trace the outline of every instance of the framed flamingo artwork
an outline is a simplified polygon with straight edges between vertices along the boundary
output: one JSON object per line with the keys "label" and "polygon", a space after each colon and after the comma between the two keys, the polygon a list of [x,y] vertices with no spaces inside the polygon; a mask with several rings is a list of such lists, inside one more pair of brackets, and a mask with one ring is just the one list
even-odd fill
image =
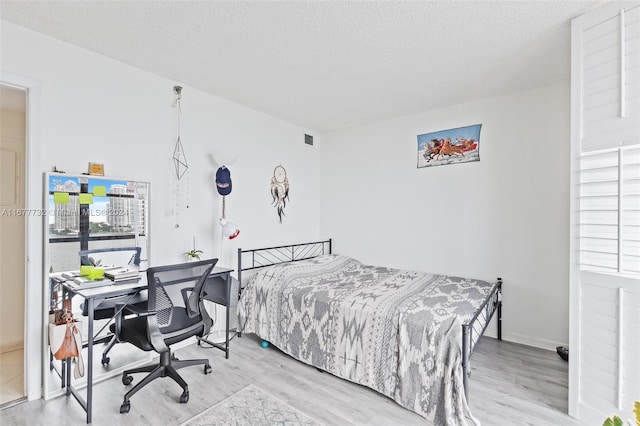
{"label": "framed flamingo artwork", "polygon": [[479,161],[479,149],[481,124],[467,126],[417,135],[417,168],[441,165]]}

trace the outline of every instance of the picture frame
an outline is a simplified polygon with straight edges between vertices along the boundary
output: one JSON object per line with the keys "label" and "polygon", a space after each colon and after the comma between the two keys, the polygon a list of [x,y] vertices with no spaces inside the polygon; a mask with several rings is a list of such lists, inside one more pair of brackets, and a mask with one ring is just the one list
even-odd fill
{"label": "picture frame", "polygon": [[101,163],[89,162],[88,167],[88,175],[104,176],[104,165]]}

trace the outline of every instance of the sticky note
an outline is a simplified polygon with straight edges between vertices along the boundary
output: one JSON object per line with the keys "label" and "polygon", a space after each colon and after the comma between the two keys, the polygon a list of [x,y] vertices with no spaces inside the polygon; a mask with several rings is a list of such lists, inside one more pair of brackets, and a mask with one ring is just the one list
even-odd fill
{"label": "sticky note", "polygon": [[106,196],[106,187],[104,186],[95,185],[93,188],[93,195],[96,196]]}
{"label": "sticky note", "polygon": [[85,193],[80,193],[79,196],[79,204],[92,204],[93,202],[93,194]]}
{"label": "sticky note", "polygon": [[68,204],[69,202],[69,193],[61,192],[54,192],[54,204]]}

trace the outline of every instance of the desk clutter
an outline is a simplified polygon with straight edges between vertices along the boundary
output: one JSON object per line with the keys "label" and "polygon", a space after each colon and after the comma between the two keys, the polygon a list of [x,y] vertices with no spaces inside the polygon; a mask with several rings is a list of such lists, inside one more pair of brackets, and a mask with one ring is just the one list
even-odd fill
{"label": "desk clutter", "polygon": [[139,281],[141,277],[141,273],[138,269],[119,266],[114,266],[102,268],[86,265],[82,265],[80,270],[67,272],[62,273],[62,277],[68,280],[71,287],[75,289],[86,289],[122,283],[130,283]]}

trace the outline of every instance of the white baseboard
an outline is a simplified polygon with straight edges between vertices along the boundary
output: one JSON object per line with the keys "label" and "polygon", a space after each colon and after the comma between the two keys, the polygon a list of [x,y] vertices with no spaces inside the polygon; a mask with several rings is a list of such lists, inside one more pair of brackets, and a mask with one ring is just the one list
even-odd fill
{"label": "white baseboard", "polygon": [[[503,330],[502,336],[503,340],[511,342],[525,345],[547,350],[554,351],[555,353],[557,346],[566,346],[569,344],[560,342],[548,340],[530,336],[523,335],[515,333],[505,333]],[[495,333],[491,334],[487,332],[485,334],[492,337],[496,337]]]}
{"label": "white baseboard", "polygon": [[[547,350],[554,351],[555,353],[557,346],[568,346],[567,342],[558,342],[531,336],[524,335],[516,333],[507,332],[506,333],[503,326],[502,337],[503,340],[511,342]],[[497,334],[496,317],[494,316],[490,322],[484,334],[486,336],[494,338],[497,338]]]}

